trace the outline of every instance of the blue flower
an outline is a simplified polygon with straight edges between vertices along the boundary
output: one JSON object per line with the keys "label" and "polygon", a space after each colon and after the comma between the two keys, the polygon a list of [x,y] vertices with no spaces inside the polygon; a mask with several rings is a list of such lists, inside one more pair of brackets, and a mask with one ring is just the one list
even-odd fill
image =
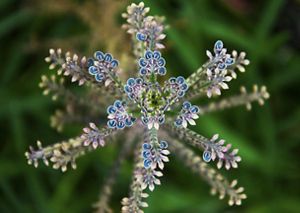
{"label": "blue flower", "polygon": [[180,113],[174,122],[175,126],[178,127],[182,127],[186,128],[189,122],[190,125],[194,125],[196,124],[194,120],[199,118],[198,114],[200,113],[200,110],[198,106],[194,105],[187,101],[185,101],[182,106]]}
{"label": "blue flower", "polygon": [[129,98],[134,101],[138,102],[140,101],[138,101],[140,97],[142,92],[145,88],[145,82],[140,78],[129,78],[127,81],[125,87],[124,85],[124,90]]}
{"label": "blue flower", "polygon": [[101,82],[107,80],[108,76],[108,73],[112,72],[118,65],[118,61],[114,59],[113,59],[112,55],[108,53],[104,53],[100,51],[96,51],[94,54],[94,61],[93,59],[89,59],[88,62],[88,66],[89,66],[88,70],[90,74],[94,76],[96,81]]}
{"label": "blue flower", "polygon": [[164,88],[164,92],[170,93],[170,98],[169,96],[170,101],[173,100],[177,100],[175,99],[181,98],[183,97],[188,89],[188,85],[185,80],[184,77],[180,76],[176,78],[175,77],[171,77],[165,84],[166,84]]}
{"label": "blue flower", "polygon": [[155,51],[147,50],[144,55],[144,57],[140,58],[139,63],[140,68],[139,72],[141,76],[149,75],[154,74],[165,75],[166,73],[165,63],[166,63],[164,58],[162,57],[160,52],[159,51]]}
{"label": "blue flower", "polygon": [[203,152],[203,160],[206,162],[210,162],[212,158],[212,153],[210,151],[206,150]]}
{"label": "blue flower", "polygon": [[214,47],[214,57],[210,51],[207,51],[207,55],[209,58],[211,63],[208,68],[208,69],[213,70],[217,68],[220,70],[224,70],[229,66],[233,64],[234,64],[234,60],[231,56],[231,55],[226,53],[227,51],[225,47],[224,49],[224,45],[222,41],[220,40],[219,40],[215,42]]}
{"label": "blue flower", "polygon": [[168,143],[167,142],[162,140],[161,142],[160,140],[160,148],[163,149],[167,149],[168,147]]}
{"label": "blue flower", "polygon": [[167,151],[168,145],[168,143],[167,142],[162,140],[157,144],[160,146],[156,147],[153,146],[149,143],[144,143],[142,147],[142,157],[144,161],[144,167],[147,169],[151,167],[154,168],[158,165],[161,169],[164,167],[164,162],[168,162],[169,160],[167,156],[169,153],[168,149]]}
{"label": "blue flower", "polygon": [[107,109],[108,117],[107,126],[110,128],[115,129],[124,129],[126,126],[129,127],[133,125],[136,119],[127,113],[129,112],[126,111],[126,107],[125,103],[119,100],[116,100],[113,105],[110,105]]}
{"label": "blue flower", "polygon": [[155,129],[159,129],[159,126],[163,124],[165,121],[165,116],[164,114],[154,115],[148,115],[146,114],[141,117],[141,119],[143,124],[149,128],[147,129],[150,129],[154,127]]}
{"label": "blue flower", "polygon": [[147,39],[147,35],[143,33],[139,32],[136,34],[136,36],[137,40],[142,41],[146,41]]}

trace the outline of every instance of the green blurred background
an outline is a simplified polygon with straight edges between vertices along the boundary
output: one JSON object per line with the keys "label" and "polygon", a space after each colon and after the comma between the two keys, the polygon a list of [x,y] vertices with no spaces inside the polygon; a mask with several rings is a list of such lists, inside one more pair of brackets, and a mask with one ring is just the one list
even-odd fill
{"label": "green blurred background", "polygon": [[[165,56],[169,73],[187,76],[206,60],[205,49],[211,49],[215,40],[222,39],[228,49],[245,50],[251,63],[245,74],[239,74],[238,80],[232,82],[230,91],[224,93],[225,97],[239,92],[239,86],[244,85],[249,88],[255,83],[266,85],[271,95],[265,106],[261,107],[254,103],[252,111],[248,112],[242,107],[212,114],[202,117],[198,121],[197,131],[208,137],[216,133],[239,149],[243,160],[238,170],[222,171],[229,179],[237,178],[240,185],[245,187],[248,198],[241,207],[228,207],[227,202],[210,195],[208,185],[198,177],[185,168],[181,162],[172,157],[166,168],[162,184],[148,198],[150,207],[144,211],[157,213],[172,212],[300,212],[300,160],[299,156],[300,122],[299,92],[300,74],[300,0],[267,0],[263,1],[237,0],[184,0],[146,0],[146,5],[151,7],[151,14],[165,15],[170,26],[167,33]],[[49,126],[49,117],[59,105],[43,95],[37,85],[42,74],[49,74],[48,67],[44,60],[50,46],[64,48],[91,55],[95,49],[109,49],[110,42],[105,32],[121,25],[120,13],[125,11],[128,1],[101,0],[88,2],[83,0],[35,1],[0,0],[0,58],[1,62],[0,93],[0,127],[1,131],[0,156],[0,212],[90,212],[92,203],[96,202],[103,181],[117,153],[114,146],[104,148],[96,151],[78,160],[78,169],[74,171],[70,169],[64,174],[41,165],[36,169],[26,164],[24,153],[30,145],[34,145],[36,140],[41,139],[47,145],[78,134],[78,128],[69,128],[66,132],[58,133]],[[131,171],[131,162],[127,161],[124,166],[111,203],[115,210],[119,211],[121,198],[128,194]],[[95,15],[96,26],[92,27],[79,15],[85,11]],[[118,35],[124,38],[122,50],[128,50],[128,36],[120,30]],[[97,20],[96,10],[102,16],[102,20]],[[198,103],[205,103],[200,99]]]}

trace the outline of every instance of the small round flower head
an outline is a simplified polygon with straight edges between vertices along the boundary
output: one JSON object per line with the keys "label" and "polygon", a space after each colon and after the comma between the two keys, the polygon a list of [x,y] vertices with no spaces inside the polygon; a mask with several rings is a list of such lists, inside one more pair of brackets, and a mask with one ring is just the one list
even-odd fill
{"label": "small round flower head", "polygon": [[219,140],[219,136],[220,135],[216,134],[206,143],[206,147],[204,152],[203,153],[203,160],[207,162],[209,162],[212,160],[218,159],[217,167],[220,168],[224,165],[227,170],[231,168],[231,167],[235,168],[239,167],[237,163],[241,161],[241,157],[237,155],[239,149],[235,149],[231,150],[231,144],[224,145],[226,140],[220,139]]}
{"label": "small round flower head", "polygon": [[144,168],[148,169],[149,168],[151,167],[152,161],[152,154],[151,152],[153,147],[152,146],[152,145],[148,143],[144,143],[142,149],[143,147],[142,152],[142,156],[144,160],[143,163],[144,161]]}
{"label": "small round flower head", "polygon": [[223,70],[234,63],[234,58],[232,58],[230,54],[226,54],[227,50],[228,49],[224,48],[223,42],[220,40],[219,40],[215,42],[214,49],[214,55],[215,53],[214,57],[211,52],[207,50],[207,56],[209,57],[210,61],[209,68],[213,68],[213,69],[217,68],[221,70]]}
{"label": "small round flower head", "polygon": [[134,119],[131,115],[130,116],[126,110],[126,106],[125,103],[120,101],[121,100],[116,100],[113,105],[110,105],[107,109],[108,117],[107,126],[110,128],[115,129],[124,129],[126,126],[129,127],[133,125],[135,121],[135,117]]}
{"label": "small round flower head", "polygon": [[105,145],[104,136],[99,130],[95,124],[90,122],[89,127],[85,127],[84,130],[83,128],[84,134],[81,135],[81,137],[83,140],[83,144],[84,146],[88,146],[90,145],[95,149],[99,146],[103,147]]}
{"label": "small round flower head", "polygon": [[89,60],[89,65],[90,63],[89,69],[89,73],[94,76],[96,81],[101,82],[106,81],[108,78],[108,73],[111,73],[118,65],[118,61],[114,59],[110,53],[104,53],[100,51],[96,51],[94,54],[94,58],[95,58],[93,61]]}
{"label": "small round flower head", "polygon": [[142,78],[129,78],[127,81],[125,87],[124,85],[124,90],[130,99],[136,101],[138,103],[141,97],[142,92],[145,90],[146,84]]}
{"label": "small round flower head", "polygon": [[188,86],[185,79],[181,76],[180,76],[176,78],[174,77],[172,77],[168,80],[169,81],[165,83],[164,92],[169,93],[169,95],[168,99],[173,100],[175,100],[183,97],[188,89]]}
{"label": "small round flower head", "polygon": [[182,127],[186,128],[188,123],[191,125],[196,125],[194,119],[198,119],[199,117],[198,115],[200,111],[199,107],[195,105],[191,105],[191,103],[187,101],[185,101],[182,106],[182,107],[181,111],[179,115],[176,119],[174,123],[176,127]]}
{"label": "small round flower head", "polygon": [[171,153],[167,150],[168,146],[168,144],[167,142],[162,140],[154,147],[149,143],[144,143],[142,149],[142,154],[144,166],[145,169],[149,169],[150,168],[154,169],[158,166],[161,169],[165,168],[164,167],[164,162],[168,162],[169,160],[170,159],[166,156]]}
{"label": "small round flower head", "polygon": [[143,115],[141,119],[143,124],[149,128],[147,129],[152,129],[154,127],[155,129],[159,129],[159,126],[163,124],[165,122],[165,118],[164,114],[160,114],[162,115],[147,116],[149,115]]}
{"label": "small round flower head", "polygon": [[162,49],[165,47],[161,42],[166,36],[163,32],[165,27],[164,27],[163,23],[164,19],[160,17],[148,17],[144,20],[144,24],[143,28],[140,29],[140,33],[144,35],[145,36],[139,37],[145,40],[140,40],[146,42],[147,46],[151,46],[155,49]]}
{"label": "small round flower head", "polygon": [[147,39],[147,35],[143,33],[139,32],[136,34],[136,36],[137,40],[142,41],[146,41]]}
{"label": "small round flower head", "polygon": [[161,57],[161,53],[159,51],[155,51],[147,50],[144,55],[144,57],[140,58],[139,63],[140,68],[139,72],[141,76],[149,75],[154,74],[165,75],[166,73],[165,63],[166,63],[164,58]]}
{"label": "small round flower head", "polygon": [[210,83],[210,84],[207,89],[207,96],[210,97],[213,95],[221,95],[221,89],[229,89],[227,82],[230,82],[232,79],[232,77],[227,75],[227,70],[223,69],[223,71],[217,68],[213,70],[209,69],[207,69],[207,78]]}
{"label": "small round flower head", "polygon": [[142,22],[148,12],[149,12],[150,8],[145,6],[143,2],[140,2],[138,5],[134,3],[133,3],[127,7],[127,13],[123,13],[122,16],[122,17],[127,19],[127,22],[128,24],[122,26],[127,30],[128,33],[133,34],[137,32],[139,27],[138,23]]}

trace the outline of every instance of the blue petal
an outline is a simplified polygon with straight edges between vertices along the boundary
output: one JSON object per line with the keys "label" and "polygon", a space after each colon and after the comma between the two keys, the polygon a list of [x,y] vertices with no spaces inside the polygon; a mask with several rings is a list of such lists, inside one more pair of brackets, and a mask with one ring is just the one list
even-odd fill
{"label": "blue petal", "polygon": [[234,59],[232,58],[227,58],[225,61],[226,64],[228,65],[232,65],[234,63]]}
{"label": "blue petal", "polygon": [[142,118],[141,119],[144,124],[147,124],[149,121],[147,117],[142,116]]}
{"label": "blue petal", "polygon": [[145,53],[145,58],[148,59],[152,58],[153,57],[153,53],[151,51],[147,50]]}
{"label": "blue petal", "polygon": [[151,155],[151,152],[148,150],[145,151],[144,152],[143,150],[142,155],[144,159],[148,159]]}
{"label": "blue petal", "polygon": [[115,128],[116,126],[116,121],[114,120],[108,120],[107,122],[107,126],[110,128]]}
{"label": "blue petal", "polygon": [[146,35],[142,33],[138,32],[136,35],[137,40],[141,41],[145,41],[147,39],[147,35]]}
{"label": "blue petal", "polygon": [[90,74],[92,75],[96,75],[98,72],[98,68],[94,66],[90,66],[89,69],[88,69]]}
{"label": "blue petal", "polygon": [[144,76],[145,75],[147,74],[147,69],[145,68],[141,68],[139,71],[140,75]]}
{"label": "blue petal", "polygon": [[135,84],[135,79],[134,78],[130,78],[127,80],[127,84],[130,86],[136,85]]}
{"label": "blue petal", "polygon": [[111,105],[107,108],[107,113],[109,114],[113,114],[117,112],[117,111],[116,107],[115,107]]}
{"label": "blue petal", "polygon": [[126,93],[131,93],[132,92],[132,88],[130,86],[126,85],[125,87],[124,85],[124,89]]}
{"label": "blue petal", "polygon": [[140,68],[141,67],[145,67],[147,64],[147,60],[146,62],[145,58],[140,58],[139,63]]}
{"label": "blue petal", "polygon": [[160,140],[160,148],[162,149],[166,149],[168,147],[168,143],[166,141],[162,140],[161,142]]}
{"label": "blue petal", "polygon": [[211,152],[206,150],[203,152],[203,160],[206,162],[210,162],[211,160]]}
{"label": "blue petal", "polygon": [[219,69],[222,70],[226,69],[226,67],[227,67],[225,63],[220,63],[218,66]]}
{"label": "blue petal", "polygon": [[114,103],[114,106],[119,109],[123,107],[122,102],[120,100],[116,100]]}
{"label": "blue petal", "polygon": [[185,94],[185,92],[181,90],[182,91],[179,91],[177,95],[179,96],[177,97],[181,97],[180,98],[184,96]]}
{"label": "blue petal", "polygon": [[118,61],[114,59],[115,60],[112,60],[110,64],[112,68],[116,68],[118,65],[119,64]]}
{"label": "blue petal", "polygon": [[220,51],[223,49],[223,42],[221,40],[217,40],[219,41],[216,41],[214,46],[215,50]]}
{"label": "blue petal", "polygon": [[104,53],[100,51],[96,51],[94,54],[94,56],[97,60],[102,61],[104,58]]}
{"label": "blue petal", "polygon": [[127,96],[132,100],[134,100],[135,96],[133,93],[131,93]]}
{"label": "blue petal", "polygon": [[135,82],[137,83],[135,84],[142,85],[143,81],[142,78],[136,78]]}
{"label": "blue petal", "polygon": [[160,58],[157,63],[158,65],[162,67],[163,66],[165,66],[165,62],[166,63],[164,58]]}
{"label": "blue petal", "polygon": [[176,82],[179,84],[183,84],[185,81],[185,79],[181,76],[180,76],[176,78]]}
{"label": "blue petal", "polygon": [[158,120],[160,124],[162,124],[166,121],[165,120],[164,116],[161,116],[161,118],[160,116]]}
{"label": "blue petal", "polygon": [[150,168],[151,164],[152,164],[152,160],[150,159],[145,159],[144,162],[144,166],[146,169]]}
{"label": "blue petal", "polygon": [[154,51],[153,56],[153,58],[158,59],[160,59],[161,55],[162,54],[158,51]]}
{"label": "blue petal", "polygon": [[176,78],[175,77],[171,77],[169,80],[169,83],[174,84],[176,82]]}
{"label": "blue petal", "polygon": [[199,107],[194,105],[194,106],[191,107],[190,112],[193,113],[198,113],[200,111]]}
{"label": "blue petal", "polygon": [[146,150],[148,150],[152,148],[151,144],[147,143],[144,143],[143,145],[143,149]]}
{"label": "blue petal", "polygon": [[97,74],[95,76],[96,81],[101,82],[102,82],[103,78],[104,80],[104,75],[101,73]]}
{"label": "blue petal", "polygon": [[183,120],[181,118],[177,118],[174,123],[176,127],[178,127],[182,126]]}
{"label": "blue petal", "polygon": [[158,71],[160,75],[165,75],[166,73],[166,68],[164,67],[159,68],[159,71]]}
{"label": "blue petal", "polygon": [[87,61],[87,67],[90,67],[94,65],[94,60],[91,58],[90,57]]}
{"label": "blue petal", "polygon": [[187,101],[186,100],[183,104],[183,108],[187,110],[190,109],[191,105],[191,103]]}
{"label": "blue petal", "polygon": [[184,91],[187,91],[188,89],[188,85],[185,83],[181,85],[181,89]]}
{"label": "blue petal", "polygon": [[110,53],[106,53],[104,59],[106,62],[111,62],[113,58],[111,54]]}
{"label": "blue petal", "polygon": [[132,118],[127,118],[125,121],[125,125],[129,127],[133,125],[133,123],[131,119]]}
{"label": "blue petal", "polygon": [[125,127],[125,123],[123,121],[119,121],[117,124],[117,128],[120,129],[124,129]]}

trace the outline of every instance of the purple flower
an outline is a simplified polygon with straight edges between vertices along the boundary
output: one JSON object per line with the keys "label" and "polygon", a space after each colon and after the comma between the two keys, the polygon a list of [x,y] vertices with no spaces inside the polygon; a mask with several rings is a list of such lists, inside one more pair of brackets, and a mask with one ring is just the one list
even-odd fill
{"label": "purple flower", "polygon": [[176,119],[174,123],[176,127],[182,127],[187,128],[188,123],[191,125],[196,125],[195,121],[194,120],[199,118],[198,113],[199,115],[200,111],[199,107],[195,105],[191,105],[191,103],[187,101],[185,101],[182,106],[181,112],[180,113]]}
{"label": "purple flower", "polygon": [[166,73],[165,63],[166,63],[164,58],[162,56],[161,58],[161,53],[159,51],[155,51],[147,50],[144,55],[144,57],[140,58],[139,63],[140,68],[139,72],[141,76],[149,75],[154,74],[165,75]]}
{"label": "purple flower", "polygon": [[119,101],[121,100],[116,100],[113,105],[110,105],[107,109],[108,117],[107,126],[110,128],[115,129],[124,129],[127,125],[127,127],[131,127],[134,123],[135,121],[135,117],[134,119],[131,115],[130,116],[126,110],[126,106],[125,102]]}
{"label": "purple flower", "polygon": [[94,58],[96,58],[92,61],[89,61],[90,66],[91,65],[88,70],[89,70],[89,73],[94,76],[96,81],[101,82],[106,82],[106,84],[110,83],[109,75],[113,75],[116,73],[113,73],[114,69],[117,68],[118,64],[118,61],[114,59],[110,53],[104,53],[100,51],[96,51],[94,54]]}

